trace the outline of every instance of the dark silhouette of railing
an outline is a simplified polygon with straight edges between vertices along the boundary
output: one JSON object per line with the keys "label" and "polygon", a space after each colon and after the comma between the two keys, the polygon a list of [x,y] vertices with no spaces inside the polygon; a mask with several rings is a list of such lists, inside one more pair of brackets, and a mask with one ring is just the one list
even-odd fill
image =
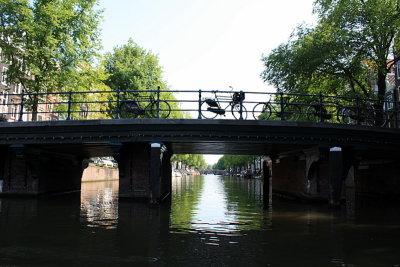
{"label": "dark silhouette of railing", "polygon": [[0,122],[6,122],[40,120],[66,120],[140,118],[156,118],[160,119],[179,118],[213,119],[217,117],[221,118],[243,120],[276,120],[352,124],[369,126],[398,128],[399,110],[398,100],[385,100],[317,94],[297,94],[262,92],[191,90],[178,91],[168,90],[158,90],[126,91],[98,91],[64,92],[7,94],[0,102]]}

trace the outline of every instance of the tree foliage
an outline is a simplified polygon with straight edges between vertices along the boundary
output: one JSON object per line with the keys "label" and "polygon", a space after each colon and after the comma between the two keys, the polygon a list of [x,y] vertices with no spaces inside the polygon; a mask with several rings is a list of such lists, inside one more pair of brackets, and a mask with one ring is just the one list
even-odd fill
{"label": "tree foliage", "polygon": [[213,167],[213,169],[217,169],[222,170],[230,168],[246,166],[254,160],[254,156],[248,155],[223,155]]}
{"label": "tree foliage", "polygon": [[[113,93],[111,89],[104,83],[108,76],[102,64],[95,65],[87,64],[88,63],[79,65],[79,72],[74,74],[81,77],[75,77],[76,84],[70,84],[74,87],[76,92],[80,92],[82,93],[72,94],[67,93],[63,94],[63,99],[71,99],[72,103],[71,108],[71,117],[74,119],[107,119],[111,118],[108,112],[108,99]],[[66,118],[68,107],[64,100],[63,104],[56,105],[56,110],[60,113],[63,118]]]}
{"label": "tree foliage", "polygon": [[163,72],[158,60],[157,56],[141,47],[131,39],[130,39],[127,44],[115,47],[112,53],[107,53],[105,57],[105,68],[109,76],[105,83],[113,90],[122,92],[124,98],[135,98],[132,91],[141,91],[140,94],[143,98],[155,92],[150,92],[150,90],[157,90],[158,88],[161,90],[160,99],[170,100],[168,102],[174,112],[171,113],[170,118],[181,118],[184,113],[177,111],[179,107],[177,103],[172,101],[176,100],[172,93],[168,91],[168,86],[163,80]]}
{"label": "tree foliage", "polygon": [[172,158],[172,161],[177,162],[181,162],[188,166],[189,166],[196,169],[204,169],[208,166],[207,165],[204,159],[203,155],[195,154],[174,154]]}
{"label": "tree foliage", "polygon": [[[398,33],[400,29],[400,12],[397,0],[316,0],[314,4],[314,11],[317,15],[319,20],[315,27],[302,25],[295,31],[287,43],[282,44],[276,48],[268,55],[263,57],[265,69],[261,75],[263,80],[276,86],[280,91],[299,93],[313,93],[321,91],[330,94],[346,94],[372,97],[375,93],[371,85],[372,79],[377,82],[378,90],[377,95],[382,100],[386,90],[386,77],[389,70],[399,59],[397,54],[398,48]],[[388,57],[392,59],[388,63]]]}
{"label": "tree foliage", "polygon": [[10,62],[7,74],[7,83],[12,84],[22,84],[27,93],[38,93],[65,90],[75,90],[70,84],[75,84],[81,76],[76,74],[79,70],[79,64],[92,61],[99,47],[99,33],[98,28],[100,16],[100,12],[94,9],[98,0],[0,0],[0,47],[6,62]]}

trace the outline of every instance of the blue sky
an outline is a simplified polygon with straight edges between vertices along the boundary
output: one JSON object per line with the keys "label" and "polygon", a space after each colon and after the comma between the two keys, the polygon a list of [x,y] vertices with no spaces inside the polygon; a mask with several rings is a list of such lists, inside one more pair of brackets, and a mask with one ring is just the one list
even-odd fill
{"label": "blue sky", "polygon": [[281,43],[286,42],[296,26],[304,22],[309,24],[313,22],[312,9],[313,0],[100,0],[100,8],[104,9],[102,27],[102,40],[105,51],[112,51],[113,47],[125,44],[130,37],[139,45],[157,55],[164,72],[164,79],[172,90],[228,90],[231,85],[235,90],[252,91],[275,91],[272,87],[262,82],[259,76],[263,68],[261,60],[262,54],[267,54]]}

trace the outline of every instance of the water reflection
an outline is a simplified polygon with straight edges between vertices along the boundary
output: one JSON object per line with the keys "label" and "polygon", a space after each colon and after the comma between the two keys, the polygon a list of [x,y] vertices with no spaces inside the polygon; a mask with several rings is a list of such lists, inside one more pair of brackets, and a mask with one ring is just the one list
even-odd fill
{"label": "water reflection", "polygon": [[[262,180],[242,180],[237,178],[209,175],[196,177],[176,177],[173,181],[173,193],[171,217],[171,227],[173,232],[187,232],[200,233],[208,235],[216,234],[233,235],[240,235],[240,230],[255,230],[259,229],[263,226],[266,219],[261,203],[262,195]],[[216,244],[217,237],[209,244]]]}
{"label": "water reflection", "polygon": [[262,209],[262,181],[218,176],[203,176],[174,179],[172,201],[156,207],[144,203],[121,201],[117,198],[118,182],[83,183],[81,195],[68,195],[37,199],[1,199],[0,218],[0,266],[120,266],[173,267],[272,266],[276,267],[297,266],[303,267],[324,266],[391,267],[400,265],[400,242],[400,208],[396,203],[371,201],[367,202],[358,201],[354,205],[354,212],[349,216],[345,207],[333,210],[324,205],[312,205],[274,198],[273,208],[266,211]]}
{"label": "water reflection", "polygon": [[86,182],[81,184],[81,208],[80,213],[82,222],[86,222],[86,225],[90,227],[101,227],[107,229],[112,229],[116,228],[118,221],[118,181],[106,181],[104,182]]}

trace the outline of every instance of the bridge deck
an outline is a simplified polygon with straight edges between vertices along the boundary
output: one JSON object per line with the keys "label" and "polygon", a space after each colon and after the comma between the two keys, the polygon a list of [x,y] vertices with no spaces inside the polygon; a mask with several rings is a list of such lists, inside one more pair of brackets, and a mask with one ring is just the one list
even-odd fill
{"label": "bridge deck", "polygon": [[0,123],[0,145],[26,144],[31,146],[40,145],[41,148],[46,147],[50,150],[55,150],[62,145],[68,145],[68,149],[90,156],[96,156],[109,153],[113,148],[113,144],[127,142],[163,142],[171,144],[174,153],[223,154],[260,154],[281,153],[315,145],[328,147],[335,146],[349,146],[369,150],[399,151],[400,147],[400,129],[395,129],[323,123],[280,121],[272,121],[250,120],[244,121],[230,120],[146,119],[119,119],[121,120],[49,121]]}

